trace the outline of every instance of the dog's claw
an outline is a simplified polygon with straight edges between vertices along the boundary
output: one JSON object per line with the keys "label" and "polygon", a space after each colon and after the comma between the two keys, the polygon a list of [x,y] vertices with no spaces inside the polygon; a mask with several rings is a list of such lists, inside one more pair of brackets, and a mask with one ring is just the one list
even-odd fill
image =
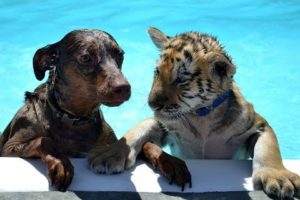
{"label": "dog's claw", "polygon": [[70,161],[67,157],[56,158],[50,155],[47,155],[45,159],[47,166],[48,175],[51,186],[52,186],[58,189],[56,190],[62,191],[66,191],[66,190],[70,184],[73,178],[74,173],[74,169]]}

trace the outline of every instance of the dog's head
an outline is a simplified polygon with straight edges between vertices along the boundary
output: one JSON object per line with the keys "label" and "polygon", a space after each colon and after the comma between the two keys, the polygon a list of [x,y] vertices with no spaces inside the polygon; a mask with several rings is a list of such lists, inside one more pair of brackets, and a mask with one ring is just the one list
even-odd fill
{"label": "dog's head", "polygon": [[98,30],[88,30],[76,30],[69,33],[60,41],[37,50],[33,59],[33,66],[35,75],[38,80],[42,80],[44,78],[46,70],[55,69],[56,73],[55,84],[59,85],[55,87],[60,87],[72,92],[81,98],[86,98],[91,102],[104,104],[110,106],[116,106],[129,99],[130,95],[130,86],[128,82],[121,72],[121,68],[123,60],[123,55],[124,53],[112,36],[105,32]]}

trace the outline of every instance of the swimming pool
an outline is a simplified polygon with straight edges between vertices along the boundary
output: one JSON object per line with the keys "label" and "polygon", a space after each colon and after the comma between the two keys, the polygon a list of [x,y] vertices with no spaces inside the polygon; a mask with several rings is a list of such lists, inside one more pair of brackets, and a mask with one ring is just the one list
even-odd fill
{"label": "swimming pool", "polygon": [[51,0],[38,1],[34,0],[1,0],[0,5],[0,22],[1,26],[0,37],[0,131],[2,131],[22,104],[25,90],[32,91],[39,83],[34,77],[32,67],[32,58],[35,51],[39,48],[59,40],[70,30],[81,28],[95,28],[104,30],[112,34],[126,53],[123,68],[124,73],[132,85],[132,95],[131,100],[116,108],[102,107],[106,118],[119,137],[140,120],[153,115],[147,104],[147,96],[151,86],[153,72],[158,53],[148,36],[146,30],[148,26],[157,27],[169,35],[191,30],[210,33],[217,36],[233,59],[237,66],[236,80],[247,99],[253,103],[257,111],[262,114],[276,131],[284,159],[300,159],[300,55],[300,3],[296,0],[285,1],[261,0],[232,0],[227,2],[219,0],[209,1],[184,0],[172,1],[124,1],[120,0],[102,1],[92,0],[88,1],[76,0],[69,1]]}

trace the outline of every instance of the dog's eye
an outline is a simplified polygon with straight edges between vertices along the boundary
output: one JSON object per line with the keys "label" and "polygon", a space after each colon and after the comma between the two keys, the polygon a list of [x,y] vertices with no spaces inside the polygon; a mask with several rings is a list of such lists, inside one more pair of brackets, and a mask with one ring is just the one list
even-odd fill
{"label": "dog's eye", "polygon": [[85,55],[81,55],[79,59],[80,62],[84,64],[87,64],[91,62],[92,60],[90,55],[88,54],[83,54]]}

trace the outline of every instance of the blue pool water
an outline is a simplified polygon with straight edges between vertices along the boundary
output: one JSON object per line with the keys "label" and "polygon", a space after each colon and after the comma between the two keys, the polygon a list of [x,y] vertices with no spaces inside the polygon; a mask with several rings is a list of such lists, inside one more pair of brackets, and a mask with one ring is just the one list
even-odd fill
{"label": "blue pool water", "polygon": [[132,86],[132,99],[121,106],[114,108],[102,107],[107,120],[120,138],[131,126],[153,114],[147,106],[147,96],[151,86],[154,67],[158,52],[150,40],[146,32],[148,26],[158,27],[167,34],[172,35],[186,31],[199,31],[213,34],[218,37],[234,60],[237,66],[236,80],[247,99],[255,105],[256,110],[264,116],[276,131],[284,159],[300,159],[300,39],[300,3],[296,0],[246,0],[242,1],[236,0],[224,1],[218,0],[206,1],[190,0],[124,1],[72,0],[68,1],[56,0],[0,0],[0,132],[4,129],[23,102],[24,90],[32,91],[40,82],[35,79],[32,68],[32,58],[35,50],[48,44],[58,41],[69,31],[80,28],[95,28],[104,30],[112,34],[126,53],[123,66],[124,72]]}

